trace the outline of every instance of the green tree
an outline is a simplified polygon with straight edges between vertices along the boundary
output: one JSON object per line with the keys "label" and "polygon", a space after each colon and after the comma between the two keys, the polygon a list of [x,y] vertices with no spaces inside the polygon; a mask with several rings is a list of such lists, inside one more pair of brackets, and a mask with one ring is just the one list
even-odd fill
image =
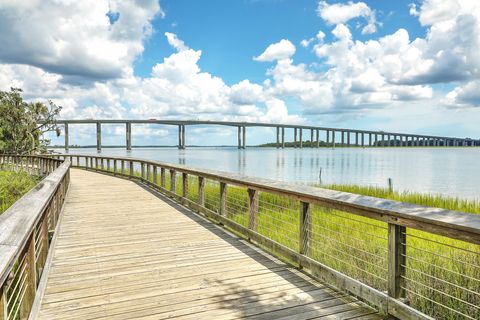
{"label": "green tree", "polygon": [[27,154],[44,152],[50,141],[43,138],[44,133],[54,131],[59,136],[61,131],[56,122],[56,118],[62,108],[50,101],[46,104],[39,102],[25,102],[22,97],[22,90],[17,88],[12,88],[9,92],[0,91],[0,153]]}

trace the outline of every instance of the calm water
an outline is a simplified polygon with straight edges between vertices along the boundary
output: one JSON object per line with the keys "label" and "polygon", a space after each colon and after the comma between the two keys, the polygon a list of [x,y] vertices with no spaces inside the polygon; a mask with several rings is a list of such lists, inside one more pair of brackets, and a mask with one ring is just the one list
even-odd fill
{"label": "calm water", "polygon": [[[402,191],[407,190],[428,193],[435,193],[464,198],[480,200],[480,148],[380,148],[362,149],[358,148],[346,149],[339,148],[335,149],[308,149],[247,148],[245,151],[234,148],[189,148],[185,150],[179,150],[175,148],[136,148],[128,152],[124,149],[103,148],[102,154],[116,156],[128,156],[182,164],[200,168],[205,168],[279,180],[292,183],[309,184],[319,183],[320,169],[322,183],[373,185],[386,187],[388,178],[393,178],[394,189]],[[96,149],[71,149],[69,153],[97,154]]]}

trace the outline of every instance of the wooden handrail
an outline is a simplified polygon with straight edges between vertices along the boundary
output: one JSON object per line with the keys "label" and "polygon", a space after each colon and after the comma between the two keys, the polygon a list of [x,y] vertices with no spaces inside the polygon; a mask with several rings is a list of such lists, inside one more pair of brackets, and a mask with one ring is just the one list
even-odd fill
{"label": "wooden handrail", "polygon": [[2,165],[10,165],[39,173],[49,174],[31,190],[0,215],[0,320],[7,319],[14,319],[16,314],[25,319],[30,311],[34,298],[39,278],[44,266],[48,252],[50,235],[54,232],[69,183],[69,174],[70,162],[57,160],[47,156],[26,156],[0,155],[0,161]]}

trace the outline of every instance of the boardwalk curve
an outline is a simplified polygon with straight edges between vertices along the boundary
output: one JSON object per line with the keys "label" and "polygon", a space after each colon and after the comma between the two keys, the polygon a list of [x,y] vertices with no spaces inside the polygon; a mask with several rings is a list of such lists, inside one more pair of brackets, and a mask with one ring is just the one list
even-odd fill
{"label": "boardwalk curve", "polygon": [[63,212],[43,295],[34,313],[38,319],[155,319],[171,318],[192,319],[236,319],[240,318],[257,319],[380,319],[376,312],[353,298],[316,281],[193,213],[131,181],[77,169],[71,169],[71,181]]}

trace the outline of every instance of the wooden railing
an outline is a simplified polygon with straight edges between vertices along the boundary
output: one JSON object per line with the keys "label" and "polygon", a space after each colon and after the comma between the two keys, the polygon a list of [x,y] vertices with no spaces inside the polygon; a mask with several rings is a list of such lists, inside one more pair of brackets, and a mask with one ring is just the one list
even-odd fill
{"label": "wooden railing", "polygon": [[210,219],[225,226],[252,242],[308,272],[312,275],[358,297],[376,307],[382,312],[403,319],[431,319],[431,317],[449,319],[480,319],[480,216],[471,214],[398,202],[307,186],[288,185],[280,182],[242,176],[220,172],[139,159],[102,156],[67,154],[54,157],[71,161],[72,166],[136,180],[203,214]]}
{"label": "wooden railing", "polygon": [[35,187],[16,202],[0,216],[0,320],[26,319],[29,315],[35,296],[40,277],[45,265],[50,244],[51,237],[55,230],[68,187],[70,162],[43,156],[22,156],[0,155],[0,168],[4,170],[24,170],[37,175],[46,175]]}

